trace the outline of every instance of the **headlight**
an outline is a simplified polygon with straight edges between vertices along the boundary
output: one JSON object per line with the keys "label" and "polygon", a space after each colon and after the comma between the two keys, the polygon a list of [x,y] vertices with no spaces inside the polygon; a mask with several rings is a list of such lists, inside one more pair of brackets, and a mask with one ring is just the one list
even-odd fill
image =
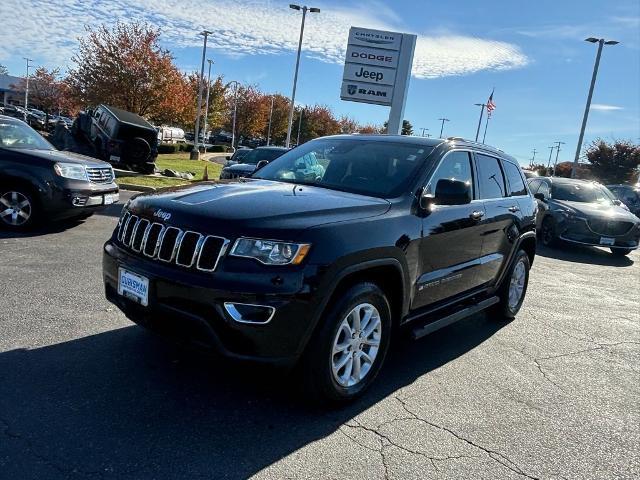
{"label": "headlight", "polygon": [[289,264],[298,265],[304,260],[310,248],[311,244],[304,244],[247,238],[239,238],[235,243],[230,253],[231,256],[253,258],[266,265],[285,265]]}
{"label": "headlight", "polygon": [[88,180],[85,168],[83,165],[72,163],[65,163],[61,162],[54,165],[54,169],[57,174],[62,177],[71,179],[82,180]]}

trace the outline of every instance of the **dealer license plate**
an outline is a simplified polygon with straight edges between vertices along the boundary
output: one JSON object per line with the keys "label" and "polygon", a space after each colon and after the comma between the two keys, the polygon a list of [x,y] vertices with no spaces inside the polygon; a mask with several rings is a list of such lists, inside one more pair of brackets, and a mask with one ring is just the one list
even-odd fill
{"label": "dealer license plate", "polygon": [[615,239],[610,237],[601,237],[600,240],[600,244],[603,245],[607,245],[611,246],[615,244]]}
{"label": "dealer license plate", "polygon": [[145,277],[129,271],[123,268],[119,268],[119,275],[118,294],[119,294],[144,306],[148,306],[149,279]]}

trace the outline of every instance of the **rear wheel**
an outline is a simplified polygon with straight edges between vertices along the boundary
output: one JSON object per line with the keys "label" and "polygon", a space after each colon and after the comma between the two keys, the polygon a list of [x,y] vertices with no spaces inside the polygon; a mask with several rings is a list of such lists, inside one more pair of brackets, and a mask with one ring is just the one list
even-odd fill
{"label": "rear wheel", "polygon": [[340,297],[326,317],[320,320],[324,323],[312,339],[303,359],[301,371],[306,389],[312,399],[321,398],[335,402],[352,400],[364,392],[374,380],[384,361],[389,345],[391,330],[391,316],[389,304],[384,293],[375,285],[370,283],[362,283],[353,286]]}
{"label": "rear wheel", "polygon": [[611,252],[613,256],[619,257],[623,257],[629,255],[633,250],[634,249],[616,248],[611,248]]}
{"label": "rear wheel", "polygon": [[7,228],[14,230],[25,230],[34,225],[39,213],[37,203],[32,193],[26,188],[18,186],[16,187],[4,188],[0,187],[0,224]]}
{"label": "rear wheel", "polygon": [[498,294],[500,301],[494,307],[493,312],[502,318],[510,320],[515,318],[521,307],[525,297],[528,284],[530,265],[529,257],[524,250],[519,250],[517,253],[508,273],[499,289]]}
{"label": "rear wheel", "polygon": [[541,230],[540,237],[542,242],[544,246],[551,247],[557,245],[557,236],[554,221],[548,217],[543,220]]}

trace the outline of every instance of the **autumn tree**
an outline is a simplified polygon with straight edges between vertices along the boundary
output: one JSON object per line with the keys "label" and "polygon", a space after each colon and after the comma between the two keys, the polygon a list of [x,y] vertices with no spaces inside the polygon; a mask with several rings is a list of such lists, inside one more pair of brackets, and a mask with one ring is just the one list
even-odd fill
{"label": "autumn tree", "polygon": [[[236,139],[261,137],[266,134],[270,104],[270,99],[266,96],[254,85],[242,86],[244,85],[237,85],[237,93],[235,87],[227,91],[228,100],[231,110],[237,100],[236,121]],[[229,115],[225,127],[230,132],[232,128],[232,115]]]}
{"label": "autumn tree", "polygon": [[[333,115],[331,111],[327,106],[321,105],[316,105],[312,106],[308,106],[298,111],[296,117],[299,121],[300,112],[302,115],[302,121],[300,137],[300,144],[318,137],[337,134],[341,133],[340,124],[338,120]],[[297,121],[296,126],[294,131],[296,136],[292,133],[292,137],[297,138],[298,127],[299,123]]]}
{"label": "autumn tree", "polygon": [[597,179],[601,182],[606,184],[617,183],[622,183],[626,181],[630,181],[640,166],[640,145],[635,144],[630,141],[617,140],[612,143],[609,143],[601,139],[597,139],[590,144],[586,150],[586,156],[588,161],[591,165],[591,170]]}
{"label": "autumn tree", "polygon": [[348,116],[342,116],[338,121],[340,129],[340,133],[346,134],[357,133],[360,127],[356,120]]}
{"label": "autumn tree", "polygon": [[386,132],[386,124],[382,127],[372,124],[367,124],[365,125],[359,126],[357,131],[361,134],[378,134]]}
{"label": "autumn tree", "polygon": [[[287,133],[290,99],[280,94],[277,94],[267,97],[267,104],[270,109],[271,99],[273,97],[273,111],[271,125],[271,144],[278,145],[284,145]],[[267,131],[268,129],[268,118],[267,116]],[[267,134],[265,131],[265,138]]]}
{"label": "autumn tree", "polygon": [[8,68],[4,65],[0,64],[0,75],[9,75],[9,73]]}
{"label": "autumn tree", "polygon": [[172,55],[159,45],[160,30],[152,27],[147,22],[136,22],[130,23],[118,23],[111,28],[103,25],[95,29],[86,26],[87,36],[79,39],[79,50],[72,59],[76,66],[69,71],[68,82],[73,94],[82,105],[95,105],[103,103],[124,109],[154,120],[173,123],[185,120],[190,101],[187,81],[174,64]]}
{"label": "autumn tree", "polygon": [[[404,119],[402,123],[401,134],[402,135],[413,135],[414,131],[413,126],[408,120]],[[388,126],[388,122],[384,121],[384,132],[386,133]]]}
{"label": "autumn tree", "polygon": [[[202,107],[201,128],[204,128],[205,101],[206,99],[207,89],[210,88],[209,106],[207,120],[207,130],[218,130],[224,127],[228,116],[230,112],[228,96],[229,87],[223,84],[223,77],[219,76],[211,81],[209,87],[206,79],[202,82],[203,94]],[[200,76],[198,73],[194,72],[187,76],[188,87],[190,98],[188,105],[189,109],[189,114],[183,125],[187,129],[193,130],[195,126],[195,115],[197,104],[198,91],[200,84],[199,80]]]}

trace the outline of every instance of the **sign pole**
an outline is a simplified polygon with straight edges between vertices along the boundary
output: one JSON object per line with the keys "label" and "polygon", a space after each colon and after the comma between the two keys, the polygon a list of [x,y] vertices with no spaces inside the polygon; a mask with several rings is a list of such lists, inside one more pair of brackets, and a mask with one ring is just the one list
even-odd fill
{"label": "sign pole", "polygon": [[387,133],[397,135],[401,133],[407,94],[410,79],[417,36],[412,34],[402,34],[401,47],[399,57],[395,86],[388,120]]}

